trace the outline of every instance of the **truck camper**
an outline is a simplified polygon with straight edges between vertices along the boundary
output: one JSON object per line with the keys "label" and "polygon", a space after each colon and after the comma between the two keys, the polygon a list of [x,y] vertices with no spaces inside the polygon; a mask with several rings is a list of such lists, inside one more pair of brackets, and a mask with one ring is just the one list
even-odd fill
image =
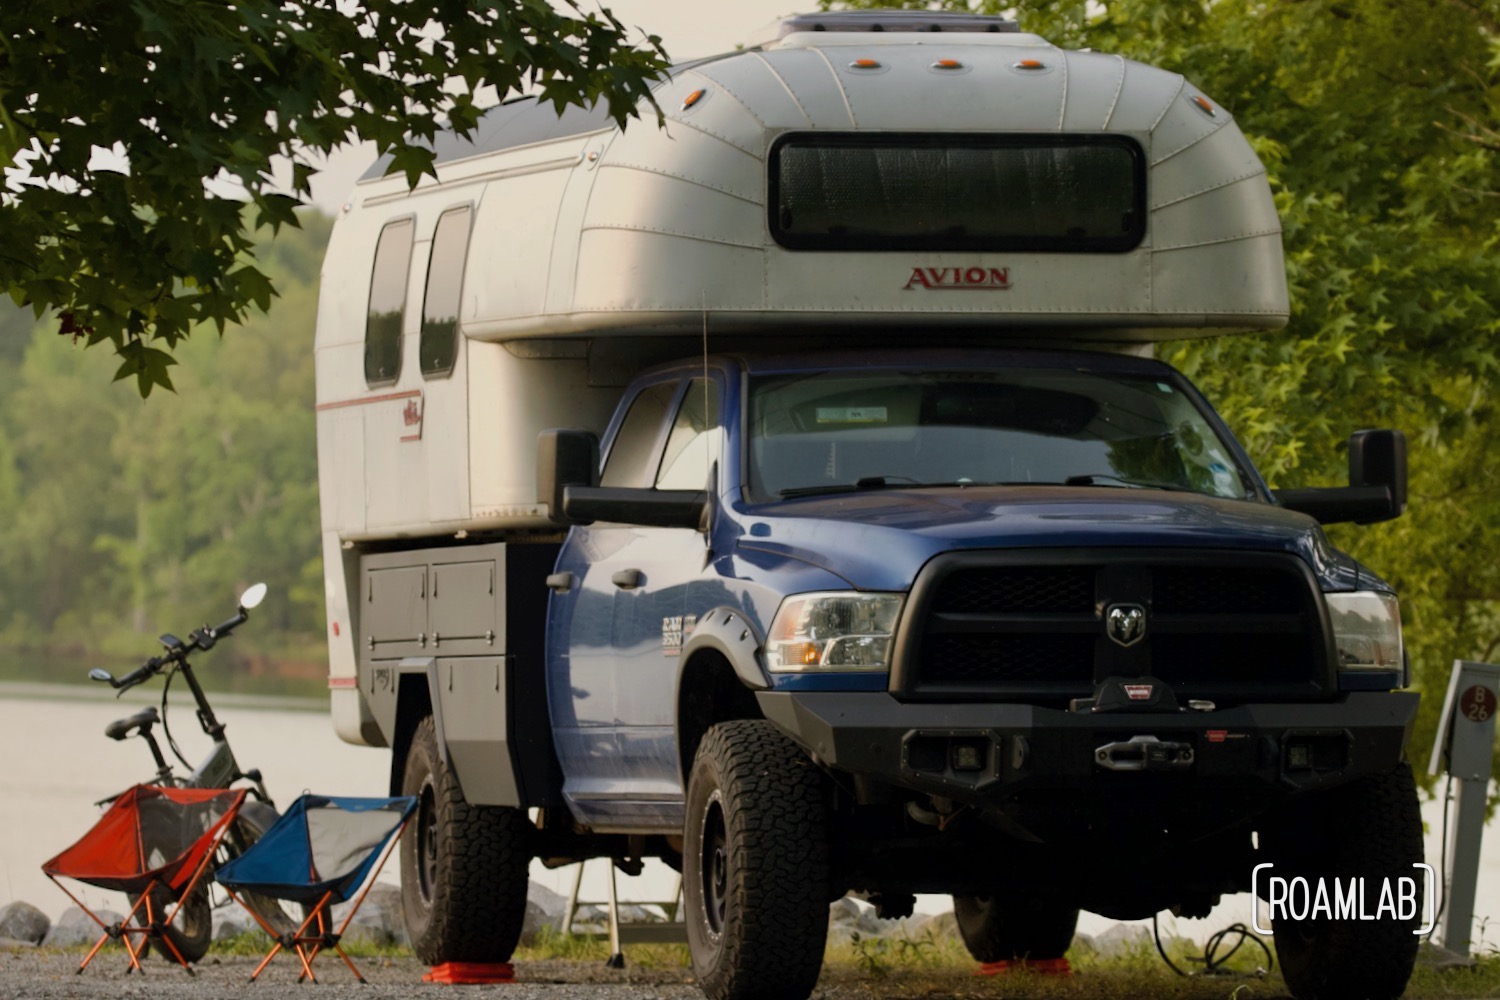
{"label": "truck camper", "polygon": [[[1154,341],[1277,329],[1289,315],[1279,224],[1264,169],[1228,111],[1179,75],[1104,53],[1066,50],[991,16],[879,11],[792,16],[740,51],[679,66],[654,92],[663,117],[620,130],[601,113],[516,100],[490,110],[471,139],[441,138],[435,174],[412,189],[377,164],[356,187],[334,228],[324,270],[316,338],[319,456],[333,723],[345,741],[390,749],[390,787],[422,803],[401,857],[405,917],[418,953],[428,961],[506,961],[521,930],[529,865],[606,857],[628,872],[654,856],[683,872],[687,931],[698,983],[714,999],[806,996],[819,976],[830,902],[854,892],[888,918],[910,913],[917,893],[951,893],[964,942],[978,961],[1063,958],[1081,909],[1129,920],[1168,910],[1200,917],[1269,863],[1287,875],[1401,879],[1422,861],[1420,818],[1404,751],[1415,709],[1392,588],[1325,538],[1320,523],[1391,519],[1405,508],[1405,441],[1393,430],[1351,436],[1349,487],[1271,492],[1221,419],[1181,374],[1150,358]],[[1275,937],[1288,984],[1299,997],[1399,996],[1413,965],[1416,917],[1345,923],[1304,913],[1276,915]]]}

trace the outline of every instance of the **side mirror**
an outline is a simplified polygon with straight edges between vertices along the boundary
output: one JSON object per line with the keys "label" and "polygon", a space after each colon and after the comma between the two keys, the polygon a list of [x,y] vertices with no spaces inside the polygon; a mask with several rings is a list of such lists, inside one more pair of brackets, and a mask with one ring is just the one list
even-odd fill
{"label": "side mirror", "polygon": [[239,607],[243,610],[249,610],[258,607],[263,601],[267,594],[267,585],[263,583],[256,583],[248,588],[241,596],[239,600]]}
{"label": "side mirror", "polygon": [[599,439],[593,432],[575,429],[548,429],[539,434],[537,468],[537,501],[546,504],[550,518],[558,524],[589,523],[571,518],[564,511],[564,492],[568,486],[597,487],[599,482]]}
{"label": "side mirror", "polygon": [[1392,507],[1389,517],[1394,518],[1403,513],[1407,505],[1408,485],[1406,439],[1398,429],[1358,430],[1351,437],[1349,443],[1349,468],[1350,484],[1354,487],[1381,486],[1388,489]]}
{"label": "side mirror", "polygon": [[700,531],[705,530],[708,491],[660,490],[644,488],[569,486],[564,490],[564,509],[570,523],[587,524],[599,521],[648,526],[692,528]]}
{"label": "side mirror", "polygon": [[114,680],[113,676],[108,671],[101,668],[94,668],[89,671],[88,677],[93,681],[113,684]]}
{"label": "side mirror", "polygon": [[1366,524],[1394,519],[1404,512],[1407,502],[1407,470],[1406,441],[1403,433],[1395,429],[1360,430],[1351,436],[1349,443],[1349,487],[1275,490],[1276,499],[1286,508],[1307,514],[1323,524],[1352,522]]}

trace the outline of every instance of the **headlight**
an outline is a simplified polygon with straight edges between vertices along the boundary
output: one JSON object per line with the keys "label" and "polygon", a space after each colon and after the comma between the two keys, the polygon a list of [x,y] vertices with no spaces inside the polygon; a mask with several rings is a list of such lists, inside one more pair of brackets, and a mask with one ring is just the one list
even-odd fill
{"label": "headlight", "polygon": [[1338,656],[1338,669],[1342,671],[1399,671],[1403,669],[1403,654],[1399,602],[1394,596],[1375,592],[1325,594],[1330,614]]}
{"label": "headlight", "polygon": [[784,600],[772,623],[766,648],[767,668],[775,672],[844,671],[889,670],[891,639],[904,602],[904,595],[845,592],[798,594]]}

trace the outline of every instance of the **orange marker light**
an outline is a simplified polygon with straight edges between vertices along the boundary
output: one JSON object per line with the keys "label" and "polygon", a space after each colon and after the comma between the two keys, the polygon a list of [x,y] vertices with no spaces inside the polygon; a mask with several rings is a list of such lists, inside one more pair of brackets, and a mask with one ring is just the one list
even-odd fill
{"label": "orange marker light", "polygon": [[938,60],[932,64],[932,68],[943,70],[954,70],[963,68],[963,64],[957,60],[944,58]]}
{"label": "orange marker light", "polygon": [[706,94],[706,89],[700,88],[689,94],[683,101],[681,111],[687,111],[699,102]]}
{"label": "orange marker light", "polygon": [[1024,70],[1038,70],[1046,68],[1045,64],[1039,60],[1029,59],[1025,59],[1014,64],[1014,68]]}
{"label": "orange marker light", "polygon": [[1202,96],[1196,95],[1190,99],[1194,104],[1211,117],[1216,116],[1216,111],[1210,102]]}
{"label": "orange marker light", "polygon": [[859,69],[877,69],[882,66],[877,60],[865,58],[855,60],[849,64],[850,68]]}

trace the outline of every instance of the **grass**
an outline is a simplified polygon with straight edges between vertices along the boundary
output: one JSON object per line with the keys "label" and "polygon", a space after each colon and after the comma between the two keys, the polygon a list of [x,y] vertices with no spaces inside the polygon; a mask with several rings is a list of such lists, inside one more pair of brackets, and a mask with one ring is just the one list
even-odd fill
{"label": "grass", "polygon": [[[1074,975],[1063,977],[1020,971],[990,980],[978,978],[976,964],[957,938],[928,931],[917,935],[870,938],[854,935],[845,941],[831,943],[826,953],[822,986],[841,996],[1003,996],[1010,1000],[1134,1000],[1147,996],[1164,1000],[1249,1000],[1288,996],[1279,973],[1257,974],[1256,960],[1264,961],[1259,949],[1244,949],[1230,960],[1234,975],[1177,977],[1164,964],[1152,945],[1145,945],[1109,957],[1078,949],[1070,957]],[[1410,1000],[1500,998],[1500,950],[1488,946],[1471,969],[1437,970],[1418,966],[1404,995]],[[567,935],[544,927],[531,944],[516,950],[516,963],[577,963],[581,981],[598,981],[598,972],[610,955],[606,939]],[[683,944],[640,944],[625,948],[631,975],[679,972],[690,968],[688,949]],[[208,957],[262,957],[270,940],[258,930],[215,942]],[[344,947],[356,960],[414,960],[409,948],[352,939]],[[1169,955],[1180,968],[1191,969],[1194,954],[1188,942],[1176,938],[1167,943]],[[563,970],[559,982],[575,978]],[[65,949],[82,954],[85,947]]]}

